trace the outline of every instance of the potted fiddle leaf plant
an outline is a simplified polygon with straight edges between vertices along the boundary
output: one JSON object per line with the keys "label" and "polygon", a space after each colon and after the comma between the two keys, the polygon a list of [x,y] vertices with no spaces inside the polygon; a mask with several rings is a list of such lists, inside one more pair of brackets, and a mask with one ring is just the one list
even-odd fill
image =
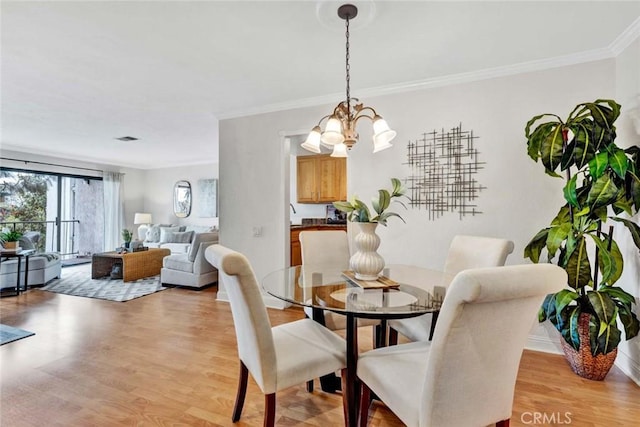
{"label": "potted fiddle leaf plant", "polygon": [[340,201],[332,203],[338,210],[347,213],[347,219],[352,222],[357,223],[359,227],[359,231],[354,240],[356,251],[350,259],[350,267],[355,273],[356,279],[365,280],[376,280],[383,269],[385,264],[384,260],[377,252],[380,242],[380,237],[375,233],[378,223],[386,226],[389,218],[396,217],[405,222],[398,213],[387,211],[392,201],[399,203],[404,206],[399,200],[393,200],[404,196],[406,190],[399,179],[391,178],[392,190],[382,189],[378,190],[378,197],[372,199],[372,205],[375,216],[365,203],[354,197],[348,202]]}
{"label": "potted fiddle leaf plant", "polygon": [[[547,296],[539,312],[539,322],[549,320],[562,335],[561,344],[571,367],[580,376],[595,380],[603,380],[615,361],[623,329],[627,341],[638,335],[640,324],[633,308],[635,297],[619,287],[614,286],[623,272],[624,257],[613,237],[613,224],[621,226],[630,233],[631,239],[640,251],[640,227],[630,218],[640,210],[640,147],[633,146],[624,150],[615,144],[616,128],[614,124],[620,113],[621,106],[612,100],[599,99],[593,102],[578,104],[565,120],[554,114],[544,114],[533,117],[527,124],[525,130],[529,156],[535,161],[540,160],[548,176],[565,179],[563,191],[565,203],[550,224],[535,235],[525,248],[524,255],[536,263],[541,262],[542,252],[546,251],[547,261],[556,263],[565,269],[568,275],[568,288]],[[640,256],[635,252],[629,256]]]}

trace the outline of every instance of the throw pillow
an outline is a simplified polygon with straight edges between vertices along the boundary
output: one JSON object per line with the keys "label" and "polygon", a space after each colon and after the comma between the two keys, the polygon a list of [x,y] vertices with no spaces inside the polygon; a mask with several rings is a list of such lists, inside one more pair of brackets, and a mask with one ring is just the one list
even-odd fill
{"label": "throw pillow", "polygon": [[24,250],[28,250],[35,249],[35,246],[33,242],[30,238],[23,236],[21,236],[18,242],[18,246],[22,248]]}
{"label": "throw pillow", "polygon": [[167,243],[190,243],[192,238],[193,232],[194,231],[189,231],[187,232],[171,232]]}
{"label": "throw pillow", "polygon": [[169,235],[174,232],[178,232],[179,231],[179,227],[175,226],[177,227],[160,227],[160,237],[159,242],[162,243],[169,243]]}
{"label": "throw pillow", "polygon": [[158,226],[152,226],[148,228],[145,238],[145,241],[148,242],[152,243],[156,243],[160,241],[160,227]]}

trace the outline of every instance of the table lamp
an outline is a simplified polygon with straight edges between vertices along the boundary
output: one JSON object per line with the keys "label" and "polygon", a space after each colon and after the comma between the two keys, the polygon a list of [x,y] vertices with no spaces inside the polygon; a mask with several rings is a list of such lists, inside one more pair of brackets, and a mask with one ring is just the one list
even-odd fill
{"label": "table lamp", "polygon": [[141,225],[138,229],[138,239],[144,241],[146,236],[142,236],[141,234],[141,230],[143,227],[152,223],[152,217],[150,213],[135,213],[134,220],[134,224],[138,225],[139,224]]}

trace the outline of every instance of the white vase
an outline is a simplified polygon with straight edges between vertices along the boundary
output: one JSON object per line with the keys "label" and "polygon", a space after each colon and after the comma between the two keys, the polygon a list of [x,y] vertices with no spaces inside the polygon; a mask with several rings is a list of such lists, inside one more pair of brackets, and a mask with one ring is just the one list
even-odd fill
{"label": "white vase", "polygon": [[362,280],[376,280],[383,269],[385,265],[384,259],[376,252],[380,244],[380,238],[375,232],[378,223],[356,222],[352,224],[359,226],[359,233],[355,236],[354,240],[356,251],[350,259],[350,267],[355,273],[356,278]]}

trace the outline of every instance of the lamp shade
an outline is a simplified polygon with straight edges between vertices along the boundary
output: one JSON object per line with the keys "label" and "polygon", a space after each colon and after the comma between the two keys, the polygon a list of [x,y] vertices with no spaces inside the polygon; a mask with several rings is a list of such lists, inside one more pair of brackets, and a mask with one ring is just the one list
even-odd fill
{"label": "lamp shade", "polygon": [[149,213],[135,213],[134,220],[134,224],[151,224],[152,222],[152,215]]}
{"label": "lamp shade", "polygon": [[375,135],[373,139],[374,146],[373,153],[376,153],[381,151],[392,147],[392,144],[391,144],[382,138],[376,139]]}
{"label": "lamp shade", "polygon": [[373,120],[374,142],[375,143],[383,144],[388,143],[395,138],[396,132],[390,129],[386,121],[380,116],[376,115]]}
{"label": "lamp shade", "polygon": [[321,136],[321,141],[325,144],[331,146],[338,144],[343,143],[345,138],[342,132],[342,124],[340,120],[335,116],[331,116],[328,121],[324,131]]}
{"label": "lamp shade", "polygon": [[347,147],[344,143],[341,143],[334,145],[333,151],[330,157],[341,157],[345,158],[348,157],[347,151]]}
{"label": "lamp shade", "polygon": [[320,146],[321,130],[319,126],[315,126],[309,134],[304,143],[301,144],[301,147],[309,151],[316,153],[321,153]]}

